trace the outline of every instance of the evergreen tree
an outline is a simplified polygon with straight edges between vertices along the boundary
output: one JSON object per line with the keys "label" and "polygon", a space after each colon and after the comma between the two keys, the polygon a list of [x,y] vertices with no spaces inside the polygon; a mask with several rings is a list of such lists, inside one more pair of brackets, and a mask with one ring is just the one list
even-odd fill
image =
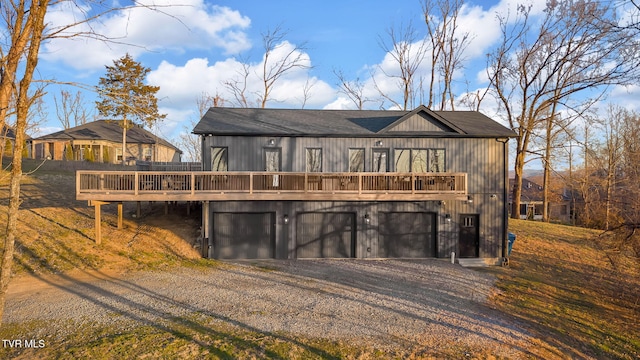
{"label": "evergreen tree", "polygon": [[123,130],[122,151],[122,165],[126,164],[126,130],[137,124],[151,126],[157,121],[165,118],[167,114],[159,114],[156,95],[160,87],[147,85],[143,82],[151,69],[142,66],[139,62],[134,61],[130,55],[126,54],[125,56],[115,61],[113,66],[106,66],[106,76],[99,79],[98,92],[100,99],[96,104],[100,115],[114,119],[118,121]]}

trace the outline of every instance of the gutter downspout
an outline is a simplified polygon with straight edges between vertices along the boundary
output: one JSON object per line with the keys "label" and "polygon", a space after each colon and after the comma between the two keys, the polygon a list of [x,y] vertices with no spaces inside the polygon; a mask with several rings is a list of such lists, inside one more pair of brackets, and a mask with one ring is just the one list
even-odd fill
{"label": "gutter downspout", "polygon": [[502,260],[501,262],[502,266],[508,266],[509,262],[507,251],[508,245],[508,205],[509,182],[508,175],[508,145],[509,138],[504,139],[504,140],[497,138],[496,141],[503,143],[503,155],[504,159],[503,170],[503,179],[504,183],[503,192],[503,224],[502,255]]}

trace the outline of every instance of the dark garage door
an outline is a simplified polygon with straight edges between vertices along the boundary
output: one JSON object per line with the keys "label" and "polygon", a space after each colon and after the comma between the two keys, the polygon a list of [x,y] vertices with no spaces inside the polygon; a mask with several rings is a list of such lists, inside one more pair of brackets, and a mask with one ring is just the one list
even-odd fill
{"label": "dark garage door", "polygon": [[435,214],[422,212],[383,212],[379,214],[379,233],[378,256],[385,258],[413,258],[436,257]]}
{"label": "dark garage door", "polygon": [[296,258],[346,258],[355,257],[355,213],[326,213],[301,213],[297,215],[296,224]]}
{"label": "dark garage door", "polygon": [[213,213],[213,222],[214,258],[223,259],[258,259],[273,258],[275,250],[275,213]]}

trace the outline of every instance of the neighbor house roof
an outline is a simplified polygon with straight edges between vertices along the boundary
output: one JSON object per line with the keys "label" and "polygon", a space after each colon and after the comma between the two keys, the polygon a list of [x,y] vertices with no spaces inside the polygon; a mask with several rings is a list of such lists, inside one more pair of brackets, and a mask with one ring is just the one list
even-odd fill
{"label": "neighbor house roof", "polygon": [[[411,111],[379,110],[323,110],[289,109],[224,108],[218,107],[210,108],[193,130],[194,134],[253,136],[361,136],[390,137],[423,135],[428,136],[492,137],[516,137],[515,133],[479,112],[473,111],[431,111],[423,105]],[[418,114],[440,131],[408,130],[400,126],[404,121],[415,118]]]}
{"label": "neighbor house roof", "polygon": [[[118,123],[118,121],[98,120],[75,127],[63,130],[39,137],[33,140],[55,141],[84,140],[102,140],[117,143],[122,143],[122,129]],[[132,144],[159,144],[173,149],[182,154],[182,151],[167,141],[159,137],[139,126],[135,125],[128,129],[126,135],[126,142]]]}
{"label": "neighbor house roof", "polygon": [[[536,183],[528,179],[524,178],[522,179],[521,198],[521,202],[542,202],[544,198],[543,193],[543,186]],[[554,191],[549,191],[548,195],[550,201],[556,202],[565,201],[569,200],[559,193]],[[512,189],[515,185],[515,179],[511,178],[509,180],[509,188]],[[511,191],[509,194],[509,201],[513,201],[513,194]]]}

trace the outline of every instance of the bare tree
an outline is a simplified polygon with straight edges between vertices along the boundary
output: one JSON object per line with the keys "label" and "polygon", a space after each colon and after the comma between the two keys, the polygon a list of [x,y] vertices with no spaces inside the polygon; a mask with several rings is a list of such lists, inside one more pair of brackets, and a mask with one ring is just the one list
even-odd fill
{"label": "bare tree", "polygon": [[367,98],[364,93],[365,87],[364,83],[358,78],[354,80],[348,80],[344,73],[339,70],[334,70],[333,73],[337,77],[338,81],[339,91],[347,96],[354,104],[358,110],[363,110],[365,104],[371,101],[371,99]]}
{"label": "bare tree", "polygon": [[312,79],[308,76],[307,78],[304,85],[302,89],[303,93],[301,101],[301,109],[304,109],[307,103],[311,97],[312,91],[311,91],[317,82],[317,80],[316,79]]}
{"label": "bare tree", "polygon": [[383,66],[378,66],[378,70],[387,77],[396,80],[399,88],[402,93],[402,99],[399,101],[388,92],[380,87],[373,76],[374,84],[382,97],[390,102],[396,107],[403,110],[408,110],[409,107],[414,107],[415,93],[415,77],[416,73],[423,61],[427,51],[427,45],[425,40],[420,38],[416,30],[410,22],[407,26],[400,26],[398,30],[391,26],[387,31],[388,40],[379,36],[379,45],[395,62],[398,68],[386,70]]}
{"label": "bare tree", "polygon": [[[468,32],[460,33],[458,21],[464,4],[464,0],[423,0],[423,11],[431,47],[430,66],[431,75],[429,86],[427,103],[430,108],[437,104],[436,85],[440,86],[439,105],[439,110],[455,109],[455,95],[453,89],[453,80],[457,71],[462,70],[464,63],[464,53],[473,38]],[[436,78],[442,79],[436,83]]]}
{"label": "bare tree", "polygon": [[248,80],[251,73],[250,69],[250,65],[246,59],[240,61],[242,67],[238,72],[238,76],[224,81],[223,84],[231,93],[234,97],[237,106],[245,108],[249,108],[249,101],[247,95]]}
{"label": "bare tree", "polygon": [[[2,67],[3,73],[0,82],[0,129],[5,125],[7,112],[11,98],[15,93],[15,111],[16,115],[15,134],[15,142],[9,189],[9,201],[6,230],[0,268],[0,320],[3,315],[7,289],[10,280],[17,233],[18,212],[20,201],[20,183],[22,176],[22,153],[30,104],[34,98],[29,93],[33,77],[38,61],[38,54],[45,27],[44,20],[49,4],[47,0],[38,1],[13,3],[1,2],[2,10],[7,12],[3,18],[7,23],[7,28],[11,30],[11,38],[8,51],[3,50]],[[22,74],[18,76],[18,68],[21,68]]]}
{"label": "bare tree", "polygon": [[214,107],[220,107],[224,106],[225,100],[218,94],[212,96],[203,92],[200,97],[196,99],[196,103],[198,110],[198,119],[191,120],[189,123],[184,126],[176,142],[180,148],[185,150],[186,154],[190,161],[197,162],[201,162],[201,140],[199,136],[191,133],[192,129],[196,126],[197,122],[205,115],[209,108]]}
{"label": "bare tree", "polygon": [[[43,41],[59,37],[86,37],[106,41],[110,39],[94,32],[74,31],[77,26],[96,19],[105,14],[119,9],[112,7],[105,8],[103,12],[92,14],[83,19],[75,19],[73,23],[55,27],[44,26],[47,12],[51,7],[58,5],[63,1],[34,0],[27,1],[0,0],[1,18],[4,23],[4,34],[6,42],[0,43],[0,129],[6,124],[8,114],[15,110],[15,145],[13,150],[9,189],[9,202],[7,214],[6,233],[2,250],[2,258],[0,266],[0,320],[4,310],[7,289],[11,276],[17,231],[18,212],[20,201],[20,183],[22,176],[22,156],[31,105],[42,95],[42,90],[32,89],[33,77],[38,65],[40,46]],[[135,5],[128,7],[142,6],[150,10],[158,8],[152,5]]]}
{"label": "bare tree", "polygon": [[305,44],[289,47],[285,39],[287,32],[278,26],[273,30],[267,30],[262,36],[264,51],[262,67],[260,75],[262,85],[262,89],[257,95],[261,108],[265,108],[269,100],[271,100],[271,93],[277,81],[292,70],[299,69],[309,69],[312,67],[307,64],[307,58],[305,54]]}
{"label": "bare tree", "polygon": [[640,57],[637,53],[637,45],[629,33],[612,28],[604,19],[614,22],[615,16],[607,2],[585,0],[572,2],[549,2],[543,20],[535,26],[529,22],[529,8],[520,7],[518,19],[513,23],[501,16],[500,20],[503,38],[500,44],[489,57],[488,75],[493,93],[497,98],[512,129],[517,133],[515,161],[515,185],[513,191],[513,207],[512,216],[518,217],[522,184],[522,174],[532,138],[539,132],[539,128],[548,117],[556,104],[566,106],[570,98],[588,92],[597,94],[610,85],[627,84],[638,78]]}
{"label": "bare tree", "polygon": [[65,130],[76,126],[82,125],[87,123],[90,117],[90,113],[83,99],[81,91],[79,91],[74,95],[70,92],[65,90],[61,90],[60,96],[59,100],[54,94],[54,101],[57,117]]}

